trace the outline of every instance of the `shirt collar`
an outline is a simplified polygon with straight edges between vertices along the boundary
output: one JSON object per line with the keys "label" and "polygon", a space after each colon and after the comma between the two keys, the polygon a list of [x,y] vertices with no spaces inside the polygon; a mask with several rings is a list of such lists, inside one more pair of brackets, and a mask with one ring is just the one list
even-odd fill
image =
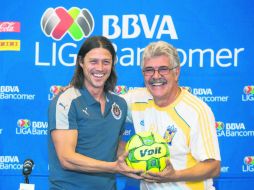
{"label": "shirt collar", "polygon": [[[86,87],[81,88],[83,89],[79,89],[80,92],[84,98],[87,105],[91,105],[99,102],[95,100],[95,99],[90,93],[87,89]],[[108,104],[111,100],[111,99],[108,92],[105,93],[106,100],[106,104]]]}

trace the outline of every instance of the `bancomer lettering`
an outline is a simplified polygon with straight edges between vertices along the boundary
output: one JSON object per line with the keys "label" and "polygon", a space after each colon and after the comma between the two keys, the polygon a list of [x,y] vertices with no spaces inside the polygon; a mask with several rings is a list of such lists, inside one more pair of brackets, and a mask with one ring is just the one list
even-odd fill
{"label": "bancomer lettering", "polygon": [[[177,50],[181,59],[180,58],[180,63],[181,67],[201,67],[199,68],[207,67],[212,67],[210,68],[219,67],[223,68],[234,67],[238,67],[238,61],[240,54],[244,53],[244,48],[235,48],[232,50],[225,48],[220,49],[216,52],[212,49],[209,48],[205,49],[192,49],[184,50],[178,48]],[[56,66],[59,64],[66,67],[75,66],[75,62],[77,55],[75,54],[77,50],[77,45],[73,43],[67,43],[60,45],[53,42],[51,47],[41,47],[40,42],[36,42],[35,49],[35,66],[41,66],[45,67]],[[140,66],[142,52],[144,51],[144,48],[136,47],[126,47],[120,48],[115,44],[114,44],[118,57],[118,61],[117,63],[124,67]],[[46,58],[46,57],[41,56],[41,51],[46,51],[50,57]]]}
{"label": "bancomer lettering", "polygon": [[229,96],[213,96],[212,89],[208,88],[193,88],[193,89],[192,93],[197,96],[202,100],[206,102],[227,102],[229,98]]}
{"label": "bancomer lettering", "polygon": [[0,86],[0,99],[9,99],[26,100],[34,100],[35,96],[34,94],[21,94],[19,88],[19,86]]}
{"label": "bancomer lettering", "polygon": [[7,99],[22,100],[33,100],[35,99],[35,95],[33,94],[16,94],[16,93],[14,94],[0,93],[0,99]]}
{"label": "bancomer lettering", "polygon": [[[216,52],[212,49],[209,48],[204,50],[200,49],[192,49],[186,50],[180,49],[178,48],[177,50],[180,57],[180,65],[181,67],[185,66],[190,67],[196,66],[194,67],[210,67],[212,68],[216,66],[224,68],[229,67],[237,67],[238,65],[238,58],[240,53],[244,51],[244,48],[235,48],[232,50],[226,48],[220,49]],[[144,50],[144,48],[140,48],[134,49],[130,47],[120,49],[115,45],[116,50],[117,52],[121,52],[118,63],[122,66],[135,66],[135,64],[140,67],[141,55]],[[208,59],[210,60],[205,63],[204,58]],[[194,58],[196,59],[194,62]]]}
{"label": "bancomer lettering", "polygon": [[15,170],[19,170],[23,168],[23,164],[21,164],[20,165],[18,156],[0,156],[0,170],[8,170],[10,169]]}
{"label": "bancomer lettering", "polygon": [[227,130],[225,131],[221,130],[223,131],[218,131],[217,133],[218,137],[253,137],[254,135],[254,131],[237,131]]}
{"label": "bancomer lettering", "polygon": [[183,58],[181,62],[181,66],[184,66],[187,62],[189,67],[193,67],[193,57],[197,56],[195,57],[199,60],[196,61],[199,63],[198,67],[204,67],[204,59],[205,55],[210,60],[208,65],[205,66],[213,67],[218,66],[224,68],[234,66],[232,67],[237,67],[238,65],[238,59],[240,52],[244,52],[244,48],[234,48],[233,52],[232,50],[225,48],[221,48],[223,49],[219,49],[216,53],[213,49],[203,49],[205,50],[199,49],[189,49],[187,53],[183,50],[181,49],[177,49],[180,57],[182,55]]}
{"label": "bancomer lettering", "polygon": [[206,102],[227,102],[229,97],[230,96],[198,96],[198,98]]}
{"label": "bancomer lettering", "polygon": [[23,164],[19,164],[7,163],[9,164],[5,163],[0,163],[0,170],[19,170],[23,168]]}

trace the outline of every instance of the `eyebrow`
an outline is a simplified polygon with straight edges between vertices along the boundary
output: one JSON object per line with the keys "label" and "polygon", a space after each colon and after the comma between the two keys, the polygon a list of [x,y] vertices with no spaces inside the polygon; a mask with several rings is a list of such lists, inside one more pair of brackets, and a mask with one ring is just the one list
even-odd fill
{"label": "eyebrow", "polygon": [[112,58],[101,58],[103,59],[99,58],[88,58],[88,60],[110,60],[111,62]]}

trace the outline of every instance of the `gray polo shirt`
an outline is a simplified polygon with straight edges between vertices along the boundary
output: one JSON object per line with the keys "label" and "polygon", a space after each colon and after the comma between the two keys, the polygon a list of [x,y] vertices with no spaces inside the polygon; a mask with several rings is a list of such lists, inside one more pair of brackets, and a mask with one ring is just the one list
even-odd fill
{"label": "gray polo shirt", "polygon": [[78,130],[78,137],[76,149],[76,152],[99,160],[110,161],[110,162],[115,160],[117,147],[120,137],[122,134],[127,112],[127,105],[123,98],[111,93],[106,93],[106,104],[104,114],[101,113],[100,104],[91,95],[86,88],[80,89],[76,89],[72,87],[53,99],[50,104],[48,113],[49,123],[48,148],[49,152],[49,185],[51,190],[83,190],[90,189],[88,190],[97,189],[110,190],[115,189],[115,175],[108,173],[95,173],[77,172],[63,169],[60,164],[55,151],[50,134],[52,130],[62,129],[71,130],[73,129]]}

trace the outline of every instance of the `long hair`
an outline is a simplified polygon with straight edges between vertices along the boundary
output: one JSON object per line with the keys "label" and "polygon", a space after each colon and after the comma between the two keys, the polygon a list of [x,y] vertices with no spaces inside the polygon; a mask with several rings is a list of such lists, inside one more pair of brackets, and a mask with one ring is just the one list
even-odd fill
{"label": "long hair", "polygon": [[114,48],[110,40],[103,36],[94,36],[86,39],[86,40],[82,45],[78,53],[76,62],[76,66],[75,70],[74,75],[70,83],[72,85],[76,88],[82,88],[84,85],[84,76],[82,67],[80,65],[82,62],[87,53],[91,50],[95,48],[103,48],[107,50],[111,53],[112,57],[112,67],[111,72],[109,77],[105,83],[104,87],[104,91],[113,91],[115,87],[117,80],[117,76],[115,70],[116,53]]}

